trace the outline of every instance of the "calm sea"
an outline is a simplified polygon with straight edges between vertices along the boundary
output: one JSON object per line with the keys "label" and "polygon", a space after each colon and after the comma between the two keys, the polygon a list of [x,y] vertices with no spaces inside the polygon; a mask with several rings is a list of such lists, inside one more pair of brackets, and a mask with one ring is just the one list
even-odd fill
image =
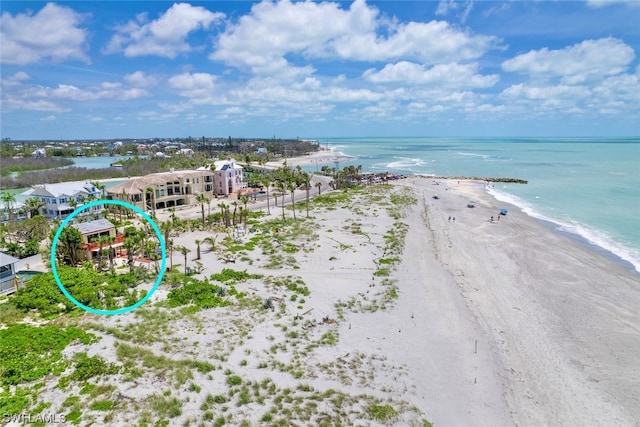
{"label": "calm sea", "polygon": [[408,174],[424,174],[519,178],[529,180],[528,184],[497,184],[491,191],[497,199],[516,205],[529,215],[552,223],[557,230],[570,233],[630,263],[640,273],[640,138],[565,138],[543,139],[521,138],[336,138],[319,141],[331,149],[355,157],[352,161],[339,164],[339,169],[349,164],[362,166],[365,171],[379,172],[386,171]]}

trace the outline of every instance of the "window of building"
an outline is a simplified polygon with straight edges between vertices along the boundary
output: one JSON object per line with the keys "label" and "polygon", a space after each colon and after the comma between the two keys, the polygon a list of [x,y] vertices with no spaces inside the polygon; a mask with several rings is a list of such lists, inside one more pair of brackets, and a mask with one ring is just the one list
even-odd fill
{"label": "window of building", "polygon": [[3,279],[12,276],[12,270],[10,266],[8,265],[4,265],[6,266],[0,266],[0,279]]}

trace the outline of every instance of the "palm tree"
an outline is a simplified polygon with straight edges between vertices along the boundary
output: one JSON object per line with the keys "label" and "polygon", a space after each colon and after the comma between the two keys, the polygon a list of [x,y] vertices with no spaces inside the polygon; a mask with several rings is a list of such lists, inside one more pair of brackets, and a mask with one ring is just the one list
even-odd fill
{"label": "palm tree", "polygon": [[232,222],[235,227],[236,224],[236,213],[238,205],[238,203],[239,202],[235,201],[231,203],[234,208],[232,216]]}
{"label": "palm tree", "polygon": [[160,224],[160,229],[163,233],[165,243],[167,243],[169,240],[170,233],[173,227],[173,225],[171,221],[165,221]]}
{"label": "palm tree", "polygon": [[104,199],[105,197],[105,192],[106,186],[97,181],[92,182],[90,183],[97,188],[101,193],[101,197],[99,198]]}
{"label": "palm tree", "polygon": [[249,200],[249,196],[243,195],[238,199],[242,202],[244,206],[244,210],[241,210],[241,221],[242,223],[243,221],[245,233],[246,232],[247,218],[248,211],[247,210],[247,205]]}
{"label": "palm tree", "polygon": [[172,270],[173,266],[173,254],[174,244],[173,239],[169,239],[167,243],[169,251],[170,257],[170,270]]}
{"label": "palm tree", "polygon": [[286,193],[286,182],[283,180],[278,180],[280,181],[276,181],[276,187],[281,193],[282,217],[284,221],[285,219],[284,198],[284,197]]}
{"label": "palm tree", "polygon": [[7,212],[7,219],[11,219],[12,210],[12,206],[15,202],[16,204],[16,199],[15,194],[7,192],[3,193],[0,198],[5,204],[5,205]]}
{"label": "palm tree", "polygon": [[205,213],[204,204],[209,200],[204,194],[200,194],[196,197],[196,201],[201,204],[202,223],[204,226],[205,222]]}
{"label": "palm tree", "polygon": [[[264,186],[265,184],[266,190],[266,197],[268,214],[270,215],[270,208],[269,193],[269,189],[271,185],[271,180],[267,177],[265,177],[263,181]],[[277,202],[277,197],[276,199],[276,204]]]}
{"label": "palm tree", "polygon": [[317,181],[315,185],[318,189],[318,195],[321,195],[322,183],[321,181]]}
{"label": "palm tree", "polygon": [[302,172],[302,177],[304,182],[306,193],[306,217],[309,218],[309,202],[310,198],[311,182],[311,175],[306,172]]}
{"label": "palm tree", "polygon": [[151,196],[147,198],[151,203],[152,212],[154,217],[156,216],[156,211],[155,194],[155,190],[151,187],[147,187],[145,190],[145,194]]}
{"label": "palm tree", "polygon": [[197,246],[196,259],[196,260],[200,260],[201,258],[201,252],[200,245],[202,242],[202,240],[196,239],[195,238],[195,242]]}
{"label": "palm tree", "polygon": [[292,181],[290,181],[287,186],[290,192],[292,204],[292,208],[294,220],[296,219],[295,206],[295,202],[294,195],[296,187],[296,182]]}
{"label": "palm tree", "polygon": [[187,273],[187,254],[192,251],[191,250],[183,246],[177,246],[176,248],[179,252],[183,254],[185,262],[184,266],[185,272],[185,276]]}
{"label": "palm tree", "polygon": [[210,251],[214,251],[215,249],[215,247],[217,236],[212,236],[214,237],[209,236],[211,237],[207,237],[202,241],[205,242],[206,242],[210,244]]}
{"label": "palm tree", "polygon": [[40,210],[44,205],[44,204],[41,199],[40,199],[36,197],[31,197],[25,201],[25,205],[28,210],[29,214],[29,217],[32,218],[35,216],[40,214]]}
{"label": "palm tree", "polygon": [[114,267],[115,250],[116,249],[111,246],[115,241],[115,237],[109,236],[106,237],[106,242],[109,246],[108,251],[108,257],[111,269],[112,268]]}

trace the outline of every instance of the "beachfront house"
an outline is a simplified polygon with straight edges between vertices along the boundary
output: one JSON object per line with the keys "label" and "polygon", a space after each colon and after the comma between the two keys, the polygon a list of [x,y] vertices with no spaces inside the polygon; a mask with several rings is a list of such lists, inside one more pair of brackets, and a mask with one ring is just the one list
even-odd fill
{"label": "beachfront house", "polygon": [[91,261],[97,256],[100,249],[105,250],[109,248],[118,248],[124,246],[124,235],[117,235],[115,225],[106,219],[99,219],[91,221],[72,224],[74,228],[78,229],[82,236],[82,246],[78,253],[78,259],[82,260]]}
{"label": "beachfront house", "polygon": [[196,197],[201,194],[210,199],[214,196],[214,172],[207,169],[199,170],[185,170],[156,173],[129,180],[107,190],[108,199],[120,200],[136,206],[145,211],[150,212],[159,209],[175,207],[197,203]]}
{"label": "beachfront house", "polygon": [[[96,188],[91,182],[73,182],[37,185],[21,194],[29,198],[32,197],[39,199],[43,205],[40,209],[40,214],[51,219],[64,219],[68,216],[78,207],[93,200],[101,199],[101,190]],[[98,205],[82,211],[79,215],[98,214],[104,210],[104,205]]]}
{"label": "beachfront house", "polygon": [[215,190],[217,195],[228,195],[231,193],[236,193],[246,187],[243,175],[243,168],[232,159],[228,159],[214,162],[215,178]]}
{"label": "beachfront house", "polygon": [[17,288],[16,277],[15,264],[20,260],[3,252],[0,252],[0,296],[7,295],[15,292]]}

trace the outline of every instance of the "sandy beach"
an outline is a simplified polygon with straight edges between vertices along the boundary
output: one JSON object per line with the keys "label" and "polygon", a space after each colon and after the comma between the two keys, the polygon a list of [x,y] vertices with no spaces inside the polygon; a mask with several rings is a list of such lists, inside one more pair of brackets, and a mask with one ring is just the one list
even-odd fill
{"label": "sandy beach", "polygon": [[308,154],[310,155],[286,158],[275,161],[266,162],[266,167],[276,168],[281,167],[286,160],[287,165],[292,167],[301,166],[309,166],[318,165],[318,170],[324,165],[328,165],[331,167],[335,167],[336,162],[339,164],[350,160],[353,158],[341,153],[328,150],[322,150]]}
{"label": "sandy beach", "polygon": [[[425,419],[437,426],[636,426],[640,417],[640,279],[631,269],[585,247],[488,194],[481,183],[412,177],[384,186],[369,186],[346,196],[334,191],[328,200],[315,203],[308,220],[298,211],[301,227],[294,232],[283,229],[264,240],[270,245],[234,254],[234,264],[226,264],[221,232],[215,248],[201,244],[201,260],[195,260],[196,242],[216,234],[212,231],[194,231],[173,236],[174,243],[189,248],[187,264],[202,269],[196,277],[205,278],[227,267],[263,276],[237,283],[236,288],[261,301],[272,297],[275,310],[264,310],[263,305],[206,309],[190,316],[152,305],[165,299],[170,287],[163,285],[141,310],[114,317],[85,315],[80,322],[102,338],[97,344],[67,347],[66,356],[82,350],[117,364],[126,362],[116,349],[124,343],[166,357],[169,361],[193,359],[212,363],[216,369],[207,375],[194,370],[186,383],[177,382],[171,371],[145,365],[144,359],[127,362],[145,369],[134,381],[122,373],[98,380],[102,386],[115,385],[112,395],[120,403],[107,425],[125,425],[161,416],[146,412],[135,402],[153,402],[167,393],[179,400],[182,411],[171,416],[170,425],[198,424],[205,417],[224,418],[229,425],[260,425],[279,420],[290,425],[317,425],[326,420],[351,425],[423,425]],[[63,393],[51,381],[42,389],[42,399],[57,404],[78,391],[78,385]],[[84,419],[101,423],[103,414],[85,409]],[[270,391],[242,398],[244,389],[263,387]],[[266,237],[258,232],[238,237],[241,243]],[[141,328],[152,317],[157,323],[144,326],[145,336],[126,335]],[[307,292],[281,285],[298,279]],[[173,265],[182,270],[185,258],[174,252]],[[224,396],[226,404],[208,404],[209,396]],[[230,386],[227,376],[237,375],[243,385]],[[281,216],[281,210],[272,208],[271,219]],[[475,209],[466,207],[470,199],[477,201]],[[497,220],[501,207],[510,211]],[[277,248],[287,244],[286,253]],[[375,410],[386,409],[384,417]]]}

